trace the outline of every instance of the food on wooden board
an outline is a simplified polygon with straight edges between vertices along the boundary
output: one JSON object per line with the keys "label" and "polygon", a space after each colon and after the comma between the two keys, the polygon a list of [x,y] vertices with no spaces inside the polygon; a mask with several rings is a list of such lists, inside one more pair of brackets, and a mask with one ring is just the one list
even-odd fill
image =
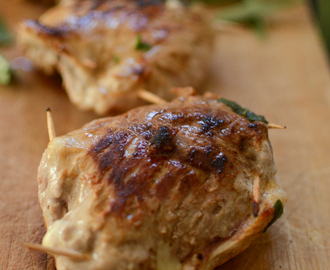
{"label": "food on wooden board", "polygon": [[137,95],[137,91],[141,88],[152,91],[161,97],[170,100],[174,97],[168,90],[173,86],[183,86],[190,85],[196,87],[201,83],[205,76],[210,58],[214,34],[210,24],[211,16],[199,5],[184,5],[180,1],[114,0],[94,1],[70,0],[64,0],[49,10],[37,20],[27,20],[19,27],[18,41],[22,46],[27,56],[46,72],[50,74],[57,70],[62,77],[64,86],[72,102],[82,110],[94,110],[100,114],[106,113],[110,110],[119,111],[127,110],[142,104],[143,100]]}
{"label": "food on wooden board", "polygon": [[[175,89],[180,96],[167,104],[139,107],[119,116],[96,120],[69,134],[52,139],[43,155],[38,172],[39,197],[47,230],[42,244],[55,255],[57,269],[105,269],[210,270],[223,263],[248,247],[252,241],[281,215],[287,194],[277,185],[275,177],[276,172],[266,123],[257,121],[252,122],[235,112],[214,95],[197,96],[191,88]],[[56,132],[50,131],[51,138]]]}

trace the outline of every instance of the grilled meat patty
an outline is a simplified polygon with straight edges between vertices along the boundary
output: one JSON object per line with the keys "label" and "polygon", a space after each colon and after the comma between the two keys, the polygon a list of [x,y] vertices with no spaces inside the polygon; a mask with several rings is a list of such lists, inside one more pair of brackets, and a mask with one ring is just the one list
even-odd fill
{"label": "grilled meat patty", "polygon": [[[43,240],[45,246],[75,250],[93,257],[89,260],[74,260],[64,256],[56,256],[57,269],[99,269],[192,270],[213,269],[249,246],[253,239],[263,231],[276,216],[274,205],[286,201],[286,193],[275,183],[276,168],[273,161],[272,150],[268,137],[266,124],[259,122],[252,123],[215,99],[193,95],[179,98],[165,105],[156,105],[136,108],[120,116],[95,120],[81,129],[51,140],[43,156],[38,173],[39,197],[46,226],[48,230]],[[257,215],[253,215],[252,188],[256,177],[260,178],[260,203]]]}
{"label": "grilled meat patty", "polygon": [[161,97],[170,100],[174,97],[168,90],[173,86],[183,86],[190,85],[196,87],[201,83],[206,73],[213,40],[213,33],[204,9],[196,6],[187,6],[178,1],[142,0],[64,0],[40,17],[39,21],[33,20],[27,20],[21,25],[18,35],[18,41],[22,46],[27,56],[47,73],[53,73],[56,69],[62,77],[64,86],[72,102],[82,110],[93,110],[102,115],[110,110],[121,111],[130,109],[144,103],[137,95],[137,90],[142,88],[155,93]]}

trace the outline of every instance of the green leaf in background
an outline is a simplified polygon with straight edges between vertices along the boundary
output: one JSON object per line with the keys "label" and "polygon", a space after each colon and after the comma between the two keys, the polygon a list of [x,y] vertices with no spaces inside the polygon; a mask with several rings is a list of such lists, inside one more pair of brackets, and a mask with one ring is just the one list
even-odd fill
{"label": "green leaf in background", "polygon": [[9,45],[12,41],[12,37],[1,15],[0,16],[0,45]]}
{"label": "green leaf in background", "polygon": [[10,83],[11,79],[11,75],[10,66],[9,62],[0,54],[0,84],[1,84],[5,85]]}
{"label": "green leaf in background", "polygon": [[[0,84],[5,85],[10,83],[11,79],[11,73],[10,64],[0,53]],[[0,14],[0,46],[4,46],[9,45],[12,43],[12,37],[8,29],[5,24],[4,20],[3,19]]]}
{"label": "green leaf in background", "polygon": [[317,13],[319,22],[319,26],[322,32],[327,49],[330,57],[330,1],[328,0],[314,0],[313,3]]}
{"label": "green leaf in background", "polygon": [[255,17],[263,17],[273,13],[282,9],[290,7],[302,2],[303,1],[291,0],[245,0],[238,3],[231,5],[228,7],[223,9],[218,13],[217,18],[219,19],[232,21],[237,22],[245,22],[245,21]]}
{"label": "green leaf in background", "polygon": [[152,45],[151,45],[147,43],[142,41],[142,37],[141,34],[138,34],[137,36],[135,48],[137,50],[143,51],[147,51],[151,49]]}
{"label": "green leaf in background", "polygon": [[255,29],[256,33],[261,37],[265,37],[266,33],[266,20],[265,18],[269,15],[285,8],[288,8],[293,6],[305,2],[302,0],[245,0],[229,5],[221,10],[216,16],[216,19],[234,22],[251,26]]}

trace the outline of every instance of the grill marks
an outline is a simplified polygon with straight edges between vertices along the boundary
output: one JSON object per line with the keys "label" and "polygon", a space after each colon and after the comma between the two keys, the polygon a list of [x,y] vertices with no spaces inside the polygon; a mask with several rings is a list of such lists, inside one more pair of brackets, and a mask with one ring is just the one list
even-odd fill
{"label": "grill marks", "polygon": [[[181,113],[171,112],[161,113],[149,122],[142,122],[145,120],[135,116],[133,122],[122,116],[122,125],[107,129],[104,137],[90,149],[89,153],[98,165],[106,185],[113,185],[115,199],[111,201],[110,212],[120,213],[128,200],[134,196],[141,207],[143,200],[155,196],[160,199],[164,199],[174,187],[178,186],[183,196],[202,185],[211,174],[216,174],[219,180],[226,174],[226,184],[231,185],[229,178],[234,178],[235,174],[229,175],[235,169],[233,164],[237,158],[242,158],[236,156],[240,151],[244,152],[251,139],[261,139],[263,134],[262,129],[248,128],[248,123],[237,121],[238,115],[229,119],[220,114],[216,116],[209,113],[196,112],[192,113],[182,113],[183,109],[180,107]],[[224,150],[223,146],[219,145],[219,139],[226,145],[226,141],[231,141],[230,149]],[[178,145],[182,139],[188,141],[188,147]],[[199,127],[186,131],[181,131],[188,125]],[[127,154],[128,148],[134,153]],[[196,172],[204,177],[196,177]],[[241,129],[245,124],[246,130]],[[194,142],[198,139],[199,143]]]}
{"label": "grill marks", "polygon": [[103,173],[114,167],[118,165],[123,158],[124,154],[124,148],[127,142],[128,136],[126,133],[109,133],[105,138],[101,139],[99,143],[92,149],[92,154],[99,164],[99,170]]}
{"label": "grill marks", "polygon": [[222,125],[224,122],[224,120],[222,119],[218,119],[213,117],[207,116],[206,117],[205,116],[201,122],[201,132],[205,132],[206,133],[210,136],[213,136],[214,134],[213,130],[212,132],[211,130]]}
{"label": "grill marks", "polygon": [[[161,169],[159,162],[152,164],[150,160],[146,159],[138,160],[134,160],[130,159],[129,161],[124,161],[118,168],[119,174],[116,174],[116,169],[113,170],[114,175],[109,177],[109,182],[110,180],[114,184],[116,200],[111,203],[111,212],[119,213],[124,206],[128,198],[132,196],[136,196],[138,202],[141,204],[144,199],[144,197],[150,195],[150,189],[153,184],[154,177]],[[135,173],[131,174],[131,172],[136,169],[134,168],[138,168]]]}
{"label": "grill marks", "polygon": [[171,131],[167,126],[163,126],[158,129],[156,133],[151,140],[150,143],[149,149],[149,153],[154,154],[160,154],[167,153],[173,150],[175,146],[173,140]]}
{"label": "grill marks", "polygon": [[106,148],[112,143],[114,138],[113,133],[114,132],[110,129],[108,129],[107,132],[108,133],[105,137],[101,138],[99,142],[96,144],[92,150],[93,152],[97,154],[99,153]]}
{"label": "grill marks", "polygon": [[32,29],[39,34],[43,35],[48,36],[56,37],[61,39],[66,37],[66,32],[63,26],[55,28],[46,26],[35,20],[29,19],[27,20],[25,20],[24,23],[27,28]]}
{"label": "grill marks", "polygon": [[81,0],[79,1],[74,1],[71,6],[72,16],[65,19],[62,23],[52,27],[47,26],[35,20],[26,20],[25,25],[40,34],[50,37],[63,39],[71,37],[79,31],[83,32],[87,25],[91,23],[96,19],[99,26],[103,26],[103,21],[109,20],[111,14],[115,14],[121,11],[125,12],[128,17],[134,14],[139,14],[142,16],[151,16],[158,12],[159,7],[164,4],[165,0],[128,0],[124,1],[102,0],[86,1],[88,0]]}
{"label": "grill marks", "polygon": [[[133,195],[137,196],[138,201],[142,201],[144,194],[148,192],[150,183],[154,176],[162,167],[157,158],[149,159],[145,155],[146,147],[142,149],[137,146],[136,152],[129,158],[125,158],[125,151],[134,138],[133,138],[132,134],[124,132],[121,130],[114,132],[107,130],[111,132],[101,139],[89,152],[93,156],[94,160],[98,163],[99,169],[103,175],[107,175],[105,179],[106,179],[108,185],[113,185],[115,192],[116,199],[111,204],[111,212],[119,212],[125,204],[128,198]],[[144,143],[145,147],[148,143]],[[142,137],[141,140],[145,140]]]}
{"label": "grill marks", "polygon": [[[214,172],[220,174],[224,168],[225,165],[228,160],[227,159],[221,151],[220,153],[216,146],[211,147],[213,146],[208,145],[205,149],[201,150],[194,149],[194,148],[190,151],[186,157],[186,161],[192,166],[206,171]],[[217,149],[217,151],[214,150]]]}

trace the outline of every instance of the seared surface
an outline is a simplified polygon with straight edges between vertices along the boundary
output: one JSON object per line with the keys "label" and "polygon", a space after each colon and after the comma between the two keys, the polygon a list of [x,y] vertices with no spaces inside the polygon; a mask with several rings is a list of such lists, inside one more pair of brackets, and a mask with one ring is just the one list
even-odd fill
{"label": "seared surface", "polygon": [[[50,143],[40,164],[38,179],[40,200],[48,230],[43,242],[47,246],[62,247],[92,254],[94,259],[87,261],[74,261],[62,256],[56,256],[58,269],[174,269],[207,269],[211,265],[227,260],[241,250],[247,247],[254,237],[266,227],[274,215],[273,204],[278,199],[285,201],[285,193],[274,183],[275,167],[265,124],[257,122],[251,124],[247,119],[232,112],[229,108],[213,99],[191,96],[185,98],[181,97],[163,106],[156,105],[134,109],[121,116],[93,121],[82,129],[54,139]],[[257,175],[261,180],[261,204],[259,217],[255,218],[252,213],[252,182]],[[214,251],[231,243],[235,245],[223,250],[224,255],[214,263]],[[238,239],[245,238],[243,243]]]}
{"label": "seared surface", "polygon": [[172,94],[167,90],[174,86],[198,86],[205,76],[212,47],[213,33],[209,23],[210,17],[201,7],[184,5],[179,2],[167,1],[154,0],[150,1],[144,0],[135,1],[131,0],[102,0],[97,1],[85,0],[64,0],[44,14],[38,21],[28,20],[21,25],[18,37],[19,42],[29,57],[48,74],[57,70],[62,76],[64,85],[72,102],[82,109],[87,110],[92,109],[101,114],[105,113],[110,110],[126,110],[144,103],[136,94],[136,90],[143,88],[169,100],[173,98]]}

